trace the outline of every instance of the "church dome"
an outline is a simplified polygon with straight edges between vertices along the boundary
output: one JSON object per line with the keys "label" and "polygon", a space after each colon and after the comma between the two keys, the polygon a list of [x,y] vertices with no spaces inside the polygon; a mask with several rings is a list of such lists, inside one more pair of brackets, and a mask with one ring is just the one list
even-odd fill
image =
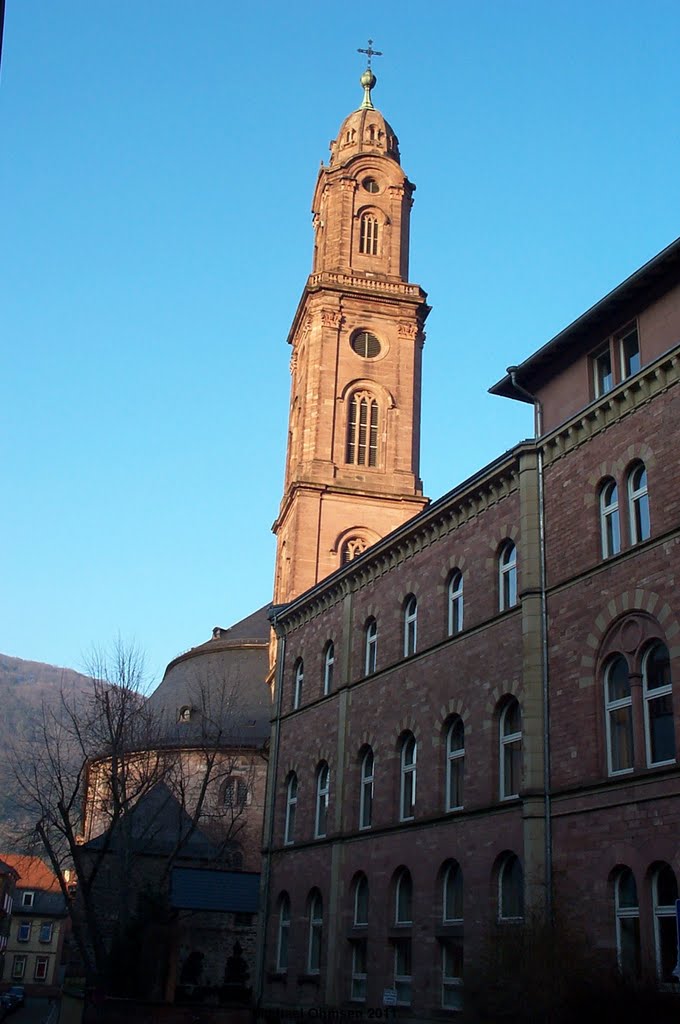
{"label": "church dome", "polygon": [[343,122],[337,137],[330,145],[331,155],[330,166],[342,165],[358,155],[377,155],[386,156],[400,163],[398,139],[392,128],[379,110],[374,108],[371,98],[371,91],[377,81],[375,76],[368,68],[361,77],[360,81],[365,93],[364,100],[360,108],[352,112]]}

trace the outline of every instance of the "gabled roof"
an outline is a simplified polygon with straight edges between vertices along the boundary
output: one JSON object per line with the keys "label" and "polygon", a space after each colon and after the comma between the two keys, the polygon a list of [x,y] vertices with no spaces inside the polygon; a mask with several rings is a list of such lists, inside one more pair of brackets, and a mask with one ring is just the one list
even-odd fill
{"label": "gabled roof", "polygon": [[18,871],[13,867],[4,861],[5,860],[0,859],[0,876],[12,875],[16,880],[19,876]]}
{"label": "gabled roof", "polygon": [[[599,335],[603,341],[641,310],[680,282],[680,238],[673,242],[621,283],[573,322],[516,367],[510,368],[515,371],[518,384],[531,390],[537,383],[548,379],[593,347]],[[509,372],[489,389],[490,393],[528,402],[527,396],[516,390]]]}
{"label": "gabled roof", "polygon": [[59,880],[50,867],[40,857],[29,855],[2,853],[2,859],[7,865],[18,873],[17,888],[22,889],[41,890],[45,892],[60,892]]}

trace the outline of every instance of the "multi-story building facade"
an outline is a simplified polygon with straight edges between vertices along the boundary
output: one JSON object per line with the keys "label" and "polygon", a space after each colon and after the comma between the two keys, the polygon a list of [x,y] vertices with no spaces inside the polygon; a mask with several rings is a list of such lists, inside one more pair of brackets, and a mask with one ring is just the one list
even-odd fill
{"label": "multi-story building facade", "polygon": [[3,976],[5,967],[5,953],[9,936],[15,887],[18,875],[15,869],[0,859],[0,980]]}
{"label": "multi-story building facade", "polygon": [[[461,1009],[464,978],[483,958],[490,934],[512,935],[521,924],[565,916],[594,963],[668,984],[676,961],[675,912],[680,866],[680,791],[678,715],[672,680],[680,659],[680,617],[676,581],[680,535],[678,415],[680,366],[680,240],[670,246],[490,389],[496,394],[535,405],[536,433],[405,522],[335,562],[336,570],[306,591],[280,589],[273,620],[279,642],[264,840],[263,947],[258,983],[264,1006],[375,1006],[393,1002],[420,1018]],[[337,428],[347,470],[354,462],[352,416]],[[344,173],[350,197],[357,195],[350,162]],[[326,237],[343,233],[327,210]],[[333,153],[347,137],[344,125]],[[324,410],[315,416],[321,434]],[[368,481],[375,466],[361,468]]]}

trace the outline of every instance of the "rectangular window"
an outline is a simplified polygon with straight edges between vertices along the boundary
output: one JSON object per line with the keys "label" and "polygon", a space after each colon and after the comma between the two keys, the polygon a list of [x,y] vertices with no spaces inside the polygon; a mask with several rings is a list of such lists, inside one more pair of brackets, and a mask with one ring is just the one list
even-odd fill
{"label": "rectangular window", "polygon": [[614,382],[611,355],[609,344],[593,356],[594,390],[596,398],[605,394],[613,388]]}
{"label": "rectangular window", "polygon": [[463,972],[463,946],[461,940],[447,939],[442,941],[442,1007],[451,1010],[461,1011],[463,1007],[462,976]]}
{"label": "rectangular window", "polygon": [[637,373],[641,366],[638,334],[636,324],[619,334],[618,341],[620,351],[621,367],[621,377],[624,379]]}
{"label": "rectangular window", "polygon": [[48,944],[52,941],[53,925],[51,922],[42,922],[40,927],[39,940],[41,943]]}
{"label": "rectangular window", "polygon": [[411,949],[411,938],[394,940],[394,987],[397,993],[397,1005],[410,1005],[412,996],[412,972]]}
{"label": "rectangular window", "polygon": [[26,955],[15,955],[14,957],[12,969],[12,979],[21,979],[24,977],[26,965],[27,957]]}
{"label": "rectangular window", "polygon": [[17,941],[24,943],[29,942],[31,934],[31,921],[22,921],[19,925],[17,933]]}
{"label": "rectangular window", "polygon": [[33,906],[34,900],[34,891],[27,891],[22,893],[21,906],[29,908]]}
{"label": "rectangular window", "polygon": [[367,941],[363,939],[352,941],[352,967],[351,990],[351,1000],[365,1002],[366,998],[367,982],[367,972],[366,968],[367,952]]}
{"label": "rectangular window", "polygon": [[37,956],[36,961],[34,975],[34,980],[40,982],[45,981],[47,977],[49,958],[46,956]]}

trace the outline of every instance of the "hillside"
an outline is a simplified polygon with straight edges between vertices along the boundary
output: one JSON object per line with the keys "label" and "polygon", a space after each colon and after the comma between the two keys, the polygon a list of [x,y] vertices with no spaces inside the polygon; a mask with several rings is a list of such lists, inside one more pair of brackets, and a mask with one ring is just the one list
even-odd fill
{"label": "hillside", "polygon": [[14,841],[32,824],[17,807],[13,796],[12,751],[14,744],[25,740],[39,742],[39,726],[43,703],[47,706],[57,706],[62,691],[89,690],[92,681],[86,676],[72,670],[0,654],[0,749],[3,753],[0,759],[0,850],[10,850]]}

